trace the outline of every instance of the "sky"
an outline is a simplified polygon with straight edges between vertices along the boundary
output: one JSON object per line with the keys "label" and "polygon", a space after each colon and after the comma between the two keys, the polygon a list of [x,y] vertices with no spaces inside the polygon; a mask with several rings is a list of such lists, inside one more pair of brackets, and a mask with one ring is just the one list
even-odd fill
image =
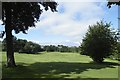
{"label": "sky", "polygon": [[[103,1],[104,2],[96,2],[93,0],[90,2],[86,1],[88,0],[83,0],[86,2],[78,1],[73,1],[71,0],[71,2],[67,1],[63,2],[61,1],[57,1],[59,5],[58,6],[57,8],[58,12],[54,12],[54,13],[49,10],[47,11],[43,11],[43,12],[40,18],[40,22],[38,22],[36,23],[36,27],[30,28],[27,32],[27,34],[19,33],[20,34],[15,34],[13,30],[13,33],[15,37],[22,39],[27,39],[28,41],[32,41],[37,43],[41,45],[57,45],[59,44],[69,46],[80,46],[81,43],[83,38],[85,35],[88,29],[88,26],[91,25],[95,24],[98,21],[102,20],[106,22],[111,22],[112,26],[110,27],[116,29],[118,28],[118,6],[113,5],[110,9],[107,6],[107,2]],[[0,24],[0,31],[4,30],[4,26],[1,26]]]}

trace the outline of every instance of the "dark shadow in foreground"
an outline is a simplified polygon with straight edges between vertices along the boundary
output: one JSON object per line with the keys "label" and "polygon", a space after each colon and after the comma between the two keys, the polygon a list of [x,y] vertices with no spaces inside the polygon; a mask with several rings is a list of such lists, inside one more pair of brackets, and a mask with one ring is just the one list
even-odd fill
{"label": "dark shadow in foreground", "polygon": [[96,69],[109,68],[116,68],[113,66],[118,66],[118,64],[116,63],[107,62],[102,64],[88,63],[79,63],[63,62],[37,62],[33,64],[18,63],[19,65],[15,68],[5,68],[5,66],[2,67],[4,67],[3,70],[3,80],[5,80],[6,77],[6,79],[9,78],[9,79],[10,80],[10,78],[12,78],[11,80],[19,80],[20,77],[20,80],[29,78],[29,80],[55,80],[53,79],[58,80],[62,80],[60,79],[65,80],[67,79],[70,80],[68,79],[73,80],[118,80],[117,78],[115,79],[106,79],[102,78],[104,79],[90,78],[92,79],[88,78],[84,78],[86,79],[78,77],[76,78],[70,78],[70,74],[75,73],[75,74],[79,74],[85,71],[88,71],[90,69],[94,69],[98,70]]}
{"label": "dark shadow in foreground", "polygon": [[76,78],[72,79],[66,78],[6,78],[1,80],[118,80],[118,78]]}

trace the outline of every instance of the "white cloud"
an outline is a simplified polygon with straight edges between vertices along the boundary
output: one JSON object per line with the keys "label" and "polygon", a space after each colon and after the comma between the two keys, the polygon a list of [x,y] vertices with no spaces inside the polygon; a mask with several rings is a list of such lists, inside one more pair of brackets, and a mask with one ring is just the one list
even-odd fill
{"label": "white cloud", "polygon": [[[41,29],[46,33],[50,35],[61,35],[69,37],[74,41],[74,40],[82,42],[80,40],[82,39],[85,34],[87,30],[89,25],[95,24],[97,21],[101,20],[102,16],[104,15],[104,11],[102,7],[103,6],[100,6],[96,5],[100,3],[95,4],[97,3],[93,2],[72,2],[74,3],[68,2],[61,2],[63,3],[59,3],[58,10],[58,12],[53,13],[50,11],[45,12],[45,10],[41,16],[41,21],[35,25],[37,25],[37,28],[35,29]],[[63,8],[63,12],[59,12],[59,11],[61,7]]]}
{"label": "white cloud", "polygon": [[33,40],[27,40],[38,44],[39,44],[39,41]]}

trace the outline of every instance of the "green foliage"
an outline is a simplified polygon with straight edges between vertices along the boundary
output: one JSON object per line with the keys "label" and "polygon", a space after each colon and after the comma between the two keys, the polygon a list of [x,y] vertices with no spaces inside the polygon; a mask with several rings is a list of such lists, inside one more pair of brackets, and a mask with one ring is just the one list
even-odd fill
{"label": "green foliage", "polygon": [[23,50],[19,51],[20,52],[28,53],[29,54],[34,53],[34,54],[41,51],[41,46],[38,44],[31,42],[27,42],[24,47]]}
{"label": "green foliage", "polygon": [[[21,30],[23,33],[27,33],[25,31],[29,29],[29,27],[33,27],[35,26],[35,22],[39,21],[39,18],[42,13],[43,10],[41,8],[42,5],[45,9],[46,10],[48,10],[50,6],[51,11],[54,12],[58,10],[56,10],[57,4],[57,3],[53,1],[48,2],[44,2],[44,0],[40,2],[3,2],[2,5],[2,20],[5,25],[6,25],[7,21],[6,23],[6,17],[11,19],[9,23],[11,26],[8,26],[10,29],[15,31],[15,33],[19,33]],[[11,13],[8,13],[8,9],[9,9]]]}
{"label": "green foliage", "polygon": [[48,46],[50,45],[46,45],[45,47],[44,45],[44,49],[43,47],[44,51],[51,52],[57,52],[58,50],[57,46],[52,45]]}
{"label": "green foliage", "polygon": [[[79,52],[79,47],[75,47],[74,45],[74,47],[70,47],[62,45],[55,46],[53,45],[47,45],[40,47],[42,46],[38,44],[33,42],[22,39],[17,39],[14,35],[13,37],[13,42],[14,50],[15,52],[24,53],[30,54],[30,53],[34,54],[35,53],[44,51],[51,52]],[[1,42],[3,43],[2,46],[3,46],[2,49],[4,51],[6,51],[6,38]]]}
{"label": "green foliage", "polygon": [[112,59],[119,60],[120,62],[120,42],[117,42],[117,47],[115,51],[110,57]]}
{"label": "green foliage", "polygon": [[[32,52],[32,54],[42,51],[41,46],[39,44],[31,42],[31,41],[24,40],[22,39],[18,39],[15,37],[13,37],[13,41],[14,51],[17,52],[22,53],[26,53],[31,54]],[[3,43],[3,47],[2,50],[5,51],[6,51],[6,38],[5,38],[2,43]]]}
{"label": "green foliage", "polygon": [[51,52],[79,52],[79,47],[74,47],[76,46],[72,47],[61,45],[56,46],[52,45],[47,45],[43,47],[44,51]]}
{"label": "green foliage", "polygon": [[2,51],[6,51],[7,50],[6,47],[6,40],[5,38],[2,42]]}
{"label": "green foliage", "polygon": [[118,41],[117,46],[118,53],[120,53],[120,41],[119,43]]}
{"label": "green foliage", "polygon": [[[14,46],[14,51],[17,52],[22,52],[24,48],[24,47],[28,41],[26,40],[21,39],[17,39],[17,40],[13,42]],[[16,43],[15,44],[15,42],[16,42]]]}
{"label": "green foliage", "polygon": [[89,26],[89,29],[84,38],[80,48],[81,50],[81,54],[90,56],[93,60],[94,61],[98,63],[101,63],[104,59],[105,58],[111,55],[114,50],[115,50],[117,41],[116,36],[113,34],[115,33],[110,30],[110,23],[106,23],[104,24],[102,20],[101,22],[97,22],[95,25]]}
{"label": "green foliage", "polygon": [[70,51],[69,47],[61,45],[58,45],[58,51],[61,52],[69,52]]}

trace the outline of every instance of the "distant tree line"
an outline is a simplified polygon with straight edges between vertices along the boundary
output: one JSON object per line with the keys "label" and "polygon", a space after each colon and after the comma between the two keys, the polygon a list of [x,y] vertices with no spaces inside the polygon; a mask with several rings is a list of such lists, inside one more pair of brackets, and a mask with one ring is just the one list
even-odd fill
{"label": "distant tree line", "polygon": [[44,51],[51,52],[79,52],[79,47],[73,46],[74,47],[70,47],[62,45],[55,46],[53,45],[47,45],[43,47]]}
{"label": "distant tree line", "polygon": [[[31,42],[32,41],[28,41],[23,39],[18,39],[15,37],[13,37],[13,40],[14,52],[25,53],[36,53],[42,51],[41,46],[39,44]],[[2,46],[3,44],[2,50],[4,51],[8,50],[6,48],[6,38],[1,42],[3,43]]]}
{"label": "distant tree line", "polygon": [[[22,39],[17,39],[17,38],[13,36],[13,40],[14,52],[25,53],[29,54],[33,54],[44,51],[51,52],[79,52],[79,47],[73,46],[74,47],[70,47],[62,45],[54,46],[56,45],[47,45],[43,46],[33,42]],[[2,42],[2,51],[6,51],[7,50],[6,47],[6,37]]]}

